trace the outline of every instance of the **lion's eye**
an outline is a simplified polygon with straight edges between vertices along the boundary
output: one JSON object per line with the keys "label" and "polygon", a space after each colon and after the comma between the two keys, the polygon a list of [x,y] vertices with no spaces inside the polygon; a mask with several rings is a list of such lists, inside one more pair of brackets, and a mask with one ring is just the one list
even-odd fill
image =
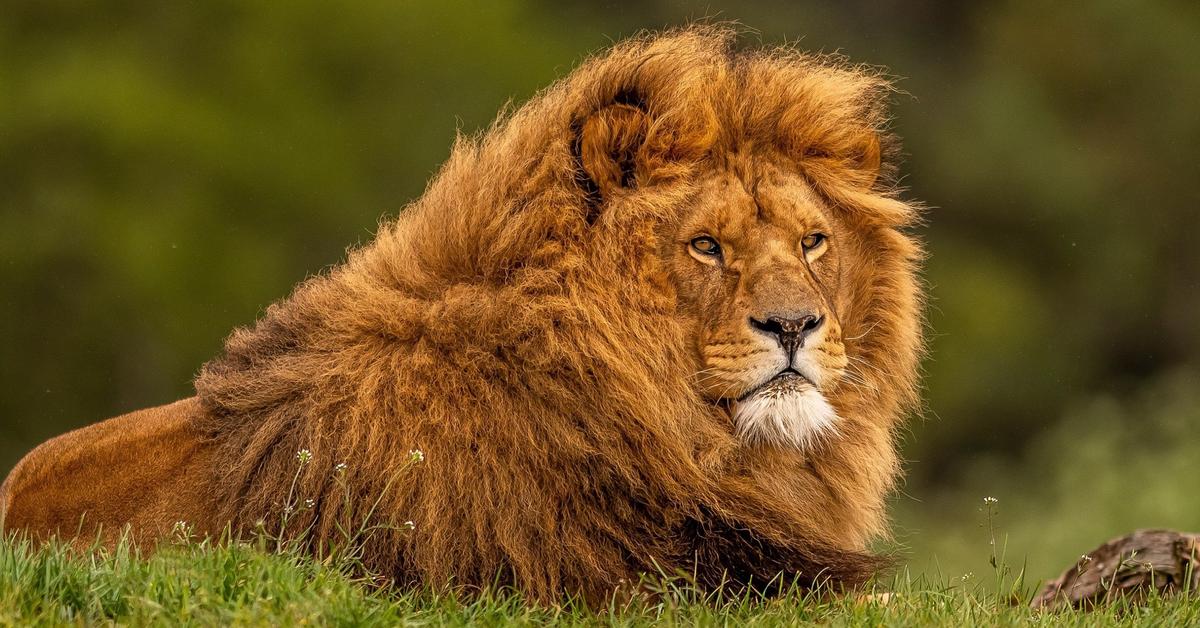
{"label": "lion's eye", "polygon": [[693,250],[703,255],[710,256],[719,256],[721,253],[721,248],[718,242],[710,236],[701,236],[691,240],[690,244]]}
{"label": "lion's eye", "polygon": [[824,234],[818,233],[812,233],[801,239],[801,244],[805,252],[809,252],[818,248],[826,242],[827,238]]}

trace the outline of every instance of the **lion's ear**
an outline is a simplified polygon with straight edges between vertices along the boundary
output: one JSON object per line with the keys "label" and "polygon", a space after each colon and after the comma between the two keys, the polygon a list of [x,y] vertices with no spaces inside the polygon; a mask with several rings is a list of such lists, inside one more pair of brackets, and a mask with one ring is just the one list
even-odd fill
{"label": "lion's ear", "polygon": [[620,190],[635,187],[638,179],[638,164],[649,128],[649,117],[645,110],[633,104],[615,103],[596,111],[578,123],[574,148],[579,170],[577,176],[578,182],[592,203],[599,204]]}
{"label": "lion's ear", "polygon": [[882,148],[878,133],[869,131],[862,140],[858,158],[858,169],[861,174],[864,187],[871,188],[879,176],[882,165]]}
{"label": "lion's ear", "polygon": [[882,148],[879,134],[873,130],[865,130],[839,142],[830,142],[831,146],[808,147],[804,152],[806,158],[825,162],[841,170],[840,179],[866,190],[873,187],[880,175],[882,166]]}

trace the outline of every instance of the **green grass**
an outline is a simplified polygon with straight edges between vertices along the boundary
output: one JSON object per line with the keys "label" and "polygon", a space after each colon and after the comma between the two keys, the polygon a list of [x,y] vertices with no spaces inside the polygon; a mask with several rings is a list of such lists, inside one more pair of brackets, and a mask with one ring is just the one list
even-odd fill
{"label": "green grass", "polygon": [[553,609],[528,605],[511,595],[495,594],[464,600],[452,595],[379,589],[349,575],[346,567],[311,560],[291,551],[266,551],[267,545],[189,543],[166,546],[145,558],[124,543],[114,550],[72,551],[59,544],[36,547],[18,540],[0,543],[0,625],[126,624],[131,625],[470,625],[794,625],[798,624],[873,625],[1186,625],[1200,623],[1200,601],[1196,598],[1154,598],[1142,607],[1119,604],[1093,612],[1037,613],[1014,601],[1012,591],[1027,599],[1029,591],[1010,581],[999,595],[990,587],[901,575],[876,589],[895,592],[887,603],[854,598],[821,598],[796,592],[766,600],[749,598],[703,599],[686,587],[664,585],[659,593],[594,611],[569,602]]}

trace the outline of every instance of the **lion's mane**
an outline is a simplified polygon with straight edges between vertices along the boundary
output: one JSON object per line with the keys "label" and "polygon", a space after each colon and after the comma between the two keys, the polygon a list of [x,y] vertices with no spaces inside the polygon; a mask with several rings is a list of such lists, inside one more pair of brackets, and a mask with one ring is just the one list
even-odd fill
{"label": "lion's mane", "polygon": [[[866,543],[886,531],[883,502],[897,472],[893,428],[915,400],[919,334],[918,245],[900,230],[914,219],[914,209],[895,196],[890,177],[858,171],[867,137],[884,138],[886,82],[873,72],[790,50],[736,51],[732,30],[707,25],[629,40],[589,61],[475,138],[461,140],[425,193],[340,266],[306,281],[253,325],[233,332],[222,355],[206,364],[194,384],[205,411],[204,432],[216,442],[220,517],[242,531],[279,518],[289,492],[314,502],[293,516],[313,547],[338,540],[339,530],[365,519],[396,525],[375,530],[364,553],[369,567],[402,583],[482,587],[499,582],[544,600],[569,592],[596,599],[643,572],[693,575],[701,585],[764,583],[779,574],[809,584],[821,578],[854,585],[879,565]],[[732,435],[726,410],[700,398],[694,387],[694,341],[683,326],[672,289],[658,265],[659,229],[689,192],[691,178],[707,161],[748,142],[770,143],[810,160],[806,175],[872,234],[873,257],[854,295],[870,333],[847,343],[847,351],[869,364],[867,385],[847,388],[835,401],[843,418],[839,441],[811,454],[742,447]],[[616,102],[648,111],[638,154],[652,165],[652,175],[610,207],[582,166],[588,155],[579,135],[589,116]],[[296,474],[299,449],[310,449],[313,459]],[[426,462],[409,467],[410,450],[423,450]]]}

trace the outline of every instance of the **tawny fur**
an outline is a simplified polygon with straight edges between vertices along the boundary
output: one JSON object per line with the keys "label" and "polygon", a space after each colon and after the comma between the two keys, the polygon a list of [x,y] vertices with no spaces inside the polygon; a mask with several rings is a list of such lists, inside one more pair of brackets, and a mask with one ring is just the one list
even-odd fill
{"label": "tawny fur", "polygon": [[[44,534],[75,530],[84,511],[84,530],[133,522],[147,540],[163,536],[177,518],[215,535],[229,522],[239,534],[279,519],[288,493],[315,502],[294,516],[293,530],[307,530],[310,548],[339,538],[338,527],[362,521],[381,495],[373,522],[399,524],[369,538],[367,566],[402,583],[473,588],[502,583],[543,601],[571,592],[598,600],[642,572],[693,573],[701,585],[762,583],[776,576],[854,585],[879,565],[867,544],[887,532],[884,500],[898,472],[894,428],[916,401],[920,335],[919,246],[904,230],[917,214],[892,188],[893,144],[885,130],[888,83],[873,72],[788,49],[734,51],[734,33],[722,27],[696,27],[627,41],[594,58],[474,139],[461,139],[424,195],[343,264],[302,284],[252,327],[237,330],[195,380],[197,399],[127,420],[128,447],[105,449],[104,475],[113,479],[140,465],[156,474],[129,477],[124,487],[69,491],[61,459],[90,460],[96,426],[74,434],[68,445],[46,444],[24,460],[0,492],[10,526]],[[846,356],[861,367],[857,385],[838,386],[824,393],[839,415],[835,428],[811,450],[739,443],[727,406],[698,387],[697,321],[707,316],[702,302],[681,300],[675,272],[664,260],[685,209],[691,212],[703,177],[764,159],[781,171],[796,173],[831,207],[855,244],[841,259],[840,324]],[[147,457],[137,438],[163,440],[195,455]],[[164,414],[183,418],[167,437],[146,436]],[[292,490],[300,448],[313,452]],[[137,517],[113,505],[155,504]],[[407,468],[411,449],[424,451],[425,462]],[[347,464],[344,483],[335,482],[337,464]]]}

